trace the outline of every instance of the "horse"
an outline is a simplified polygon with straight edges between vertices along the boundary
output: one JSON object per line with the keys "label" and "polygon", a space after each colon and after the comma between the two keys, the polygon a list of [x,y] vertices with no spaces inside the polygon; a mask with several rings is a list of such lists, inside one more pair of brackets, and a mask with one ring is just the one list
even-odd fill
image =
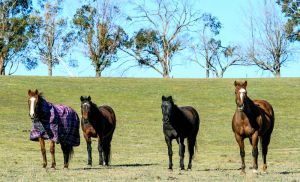
{"label": "horse", "polygon": [[196,148],[196,139],[198,132],[200,123],[200,119],[198,113],[193,107],[189,106],[179,107],[176,105],[174,103],[172,96],[162,96],[162,102],[161,106],[163,118],[163,131],[168,149],[169,163],[169,170],[173,170],[172,155],[173,155],[172,148],[172,140],[175,139],[179,145],[180,165],[181,170],[184,170],[184,156],[185,150],[184,139],[187,138],[188,144],[189,158],[188,169],[190,170],[192,167],[192,161],[194,154],[194,148]]}
{"label": "horse", "polygon": [[32,121],[32,128],[30,134],[30,141],[39,141],[43,160],[43,168],[46,168],[47,164],[46,152],[45,145],[45,140],[50,140],[50,151],[52,159],[52,163],[51,168],[56,169],[55,152],[55,143],[60,144],[63,152],[64,160],[64,168],[69,168],[69,163],[74,152],[73,146],[80,146],[79,123],[79,118],[76,112],[71,108],[67,106],[63,105],[55,105],[49,102],[47,102],[40,92],[36,89],[35,91],[28,90],[28,97],[29,115]]}
{"label": "horse", "polygon": [[260,139],[261,146],[262,150],[263,166],[263,172],[265,173],[267,169],[266,159],[268,151],[268,146],[270,142],[271,136],[274,126],[275,117],[273,109],[270,103],[265,100],[251,100],[247,95],[247,91],[246,89],[247,85],[247,81],[234,81],[235,90],[235,94],[236,110],[233,116],[232,123],[232,129],[234,133],[237,142],[240,148],[240,153],[242,165],[241,168],[241,174],[245,174],[245,163],[244,159],[245,155],[244,146],[244,139],[248,137],[252,146],[253,166],[253,172],[257,174],[258,164],[257,166],[258,150],[257,146]]}
{"label": "horse", "polygon": [[98,138],[99,165],[108,166],[110,162],[111,150],[111,143],[113,135],[116,125],[116,118],[114,110],[108,105],[104,105],[99,107],[91,101],[91,96],[80,96],[81,104],[81,115],[82,113],[81,121],[81,125],[83,133],[85,139],[87,144],[88,160],[88,166],[92,166],[92,149],[91,142],[92,144],[91,138]]}

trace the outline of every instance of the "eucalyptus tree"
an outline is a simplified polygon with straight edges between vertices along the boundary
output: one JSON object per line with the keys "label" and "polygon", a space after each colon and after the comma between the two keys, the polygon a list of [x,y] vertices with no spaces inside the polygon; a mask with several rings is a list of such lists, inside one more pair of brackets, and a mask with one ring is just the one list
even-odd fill
{"label": "eucalyptus tree", "polygon": [[226,46],[222,45],[222,41],[217,39],[217,37],[221,31],[222,25],[218,18],[208,13],[204,13],[202,17],[201,26],[199,33],[200,38],[200,42],[191,44],[191,49],[193,50],[194,56],[192,57],[192,61],[196,62],[199,66],[205,69],[206,74],[206,78],[209,78],[212,74],[219,78],[223,77],[226,70],[230,67],[236,65],[241,65],[244,57],[240,54],[240,47],[236,45],[230,45]]}
{"label": "eucalyptus tree", "polygon": [[164,78],[170,77],[170,72],[171,72],[174,60],[174,56],[179,54],[182,51],[187,48],[187,42],[190,41],[190,36],[191,31],[197,24],[201,17],[201,14],[196,10],[186,1],[157,0],[155,1],[147,1],[137,6],[137,15],[131,16],[130,19],[141,26],[125,45],[122,50],[125,52],[137,61],[138,65],[153,69]]}
{"label": "eucalyptus tree", "polygon": [[300,22],[300,1],[298,0],[277,0],[277,3],[281,6],[282,10],[282,11],[288,19],[288,20],[285,26],[285,29],[287,33],[289,39],[293,41],[300,41],[300,26],[299,28]]}
{"label": "eucalyptus tree", "polygon": [[253,15],[250,14],[249,21],[249,31],[250,39],[249,44],[246,51],[247,61],[247,65],[254,65],[258,67],[262,70],[271,72],[275,77],[281,77],[281,68],[289,62],[287,61],[291,61],[291,55],[296,51],[293,51],[291,43],[289,40],[289,35],[286,31],[286,20],[278,14],[275,4],[272,0],[266,0],[263,5],[262,11]]}
{"label": "eucalyptus tree", "polygon": [[[31,38],[35,36],[36,30],[36,17],[31,16],[32,8],[32,0],[1,0],[0,3],[0,75],[13,74],[17,70],[20,63],[23,63],[27,69],[33,69],[37,64],[36,60],[30,58],[28,48],[28,43],[30,42]],[[9,66],[8,73],[6,71],[7,66]]]}
{"label": "eucalyptus tree", "polygon": [[101,73],[114,62],[118,60],[117,53],[119,48],[123,43],[126,37],[124,30],[116,22],[119,16],[120,10],[117,6],[112,4],[111,0],[103,0],[99,1],[90,1],[86,4],[79,8],[73,18],[74,25],[77,30],[79,40],[84,47],[86,55],[90,60],[95,68],[95,77],[101,77]]}
{"label": "eucalyptus tree", "polygon": [[39,1],[40,8],[38,14],[39,18],[38,29],[38,34],[32,42],[34,43],[36,55],[42,63],[47,65],[48,69],[48,76],[52,76],[54,66],[60,63],[69,52],[70,49],[74,43],[75,34],[70,28],[67,23],[67,19],[60,15],[62,11],[63,1],[61,0],[57,0],[53,1],[49,0]]}

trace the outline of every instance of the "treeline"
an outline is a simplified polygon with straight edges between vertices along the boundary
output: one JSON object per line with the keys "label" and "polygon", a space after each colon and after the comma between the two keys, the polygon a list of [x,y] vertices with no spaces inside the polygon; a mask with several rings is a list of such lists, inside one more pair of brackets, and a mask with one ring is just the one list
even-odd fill
{"label": "treeline", "polygon": [[[259,68],[270,72],[276,77],[280,77],[282,66],[293,60],[291,55],[295,52],[292,45],[300,40],[299,19],[299,9],[300,3],[296,0],[265,0],[261,5],[262,12],[258,14],[250,9],[245,18],[245,26],[248,32],[247,44],[242,46],[237,44],[226,45],[217,37],[222,30],[222,24],[216,17],[209,13],[202,13],[198,7],[184,0],[170,0],[132,1],[95,0],[79,1],[80,5],[74,14],[67,17],[63,16],[65,5],[63,0],[1,0],[0,5],[0,75],[11,75],[17,71],[19,64],[24,64],[28,71],[36,68],[38,64],[46,64],[48,68],[48,75],[52,77],[52,70],[54,66],[62,62],[74,47],[79,47],[87,58],[85,63],[94,65],[95,76],[100,78],[102,72],[111,65],[125,60],[119,55],[126,55],[126,59],[130,59],[137,65],[153,69],[163,77],[170,77],[175,57],[179,55],[184,55],[185,60],[197,63],[200,67],[204,68],[207,77],[222,77],[228,68],[232,66],[250,66],[255,65]],[[70,59],[71,65],[77,65],[71,63],[79,60]],[[127,5],[132,7],[128,13],[128,8],[123,7]],[[281,12],[277,11],[280,7]]]}

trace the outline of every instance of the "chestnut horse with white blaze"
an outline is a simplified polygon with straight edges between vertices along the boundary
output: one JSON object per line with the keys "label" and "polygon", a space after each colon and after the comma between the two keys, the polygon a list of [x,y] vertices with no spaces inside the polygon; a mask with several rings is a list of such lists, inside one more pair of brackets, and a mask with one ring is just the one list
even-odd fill
{"label": "chestnut horse with white blaze", "polygon": [[253,166],[253,172],[256,173],[258,168],[257,160],[258,156],[258,143],[260,139],[262,151],[263,165],[263,172],[266,172],[267,168],[266,158],[268,151],[268,146],[270,142],[271,136],[273,130],[275,117],[273,109],[270,103],[264,100],[251,100],[247,95],[247,81],[234,81],[235,90],[235,94],[236,110],[233,117],[232,122],[232,129],[234,133],[237,142],[240,148],[240,154],[242,163],[241,170],[243,175],[245,172],[245,162],[244,139],[248,137],[252,146]]}
{"label": "chestnut horse with white blaze", "polygon": [[79,118],[76,112],[71,108],[67,106],[63,105],[55,105],[45,100],[41,93],[37,90],[34,91],[28,90],[28,97],[29,115],[32,121],[32,128],[30,134],[30,140],[35,141],[39,141],[41,148],[42,155],[43,159],[43,167],[46,168],[47,164],[46,152],[45,145],[45,140],[50,140],[50,151],[52,159],[51,169],[56,167],[55,154],[55,143],[60,144],[63,152],[64,160],[64,168],[68,168],[71,157],[73,153],[73,146],[80,146],[79,123]]}

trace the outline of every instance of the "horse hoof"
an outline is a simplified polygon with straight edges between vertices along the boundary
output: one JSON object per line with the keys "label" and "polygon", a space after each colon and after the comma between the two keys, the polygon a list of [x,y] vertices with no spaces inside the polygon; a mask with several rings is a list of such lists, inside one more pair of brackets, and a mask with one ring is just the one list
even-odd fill
{"label": "horse hoof", "polygon": [[258,170],[256,169],[254,169],[252,170],[253,174],[258,174]]}
{"label": "horse hoof", "polygon": [[246,175],[245,171],[241,171],[240,174],[241,175]]}

